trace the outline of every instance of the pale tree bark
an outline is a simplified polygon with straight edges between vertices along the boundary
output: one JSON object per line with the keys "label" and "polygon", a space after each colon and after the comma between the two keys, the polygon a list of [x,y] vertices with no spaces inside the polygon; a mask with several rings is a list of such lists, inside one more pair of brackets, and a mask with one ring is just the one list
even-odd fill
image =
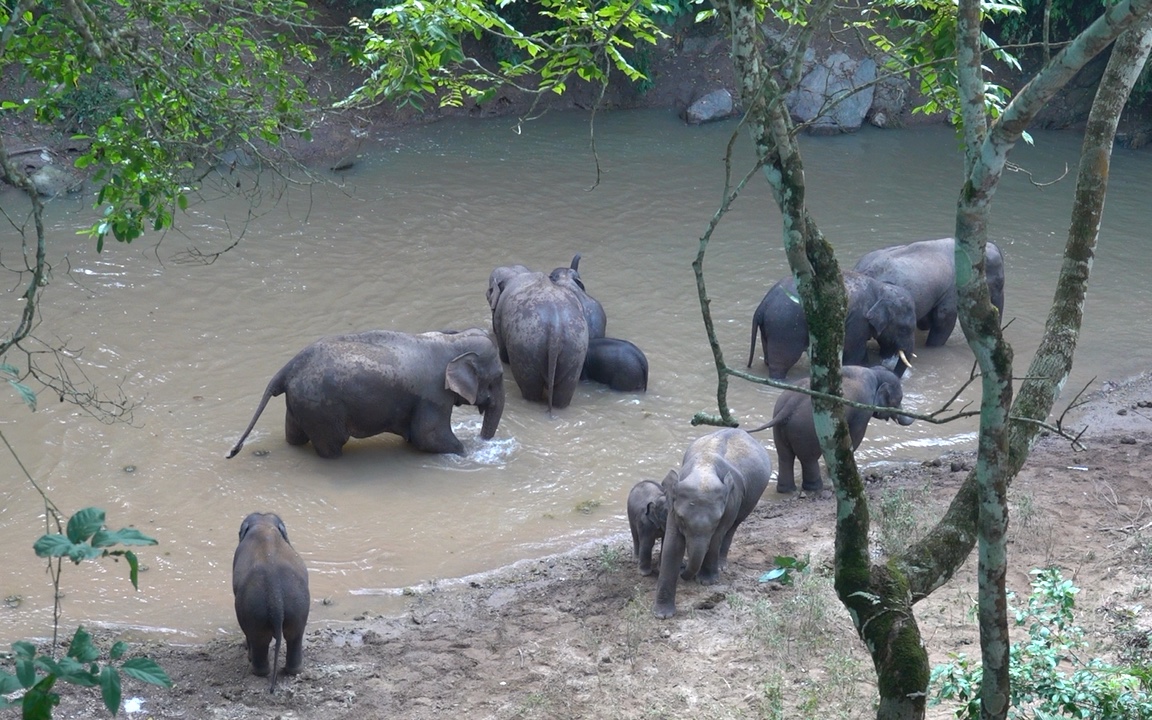
{"label": "pale tree bark", "polygon": [[[1152,0],[1127,0],[1117,5],[1053,59],[1015,99],[998,122],[988,125],[979,47],[979,1],[963,0],[960,7],[959,58],[964,110],[967,180],[957,206],[957,279],[962,327],[980,365],[982,386],[981,429],[977,465],[939,525],[927,537],[885,565],[870,563],[867,506],[838,406],[815,397],[816,425],[838,500],[835,563],[836,588],[872,658],[878,677],[880,718],[924,718],[928,686],[928,658],[911,608],[953,575],[981,536],[981,623],[992,628],[984,659],[993,679],[985,686],[987,717],[1002,717],[1007,710],[1007,629],[1004,584],[1007,483],[1021,465],[1040,425],[1008,422],[1012,398],[1012,351],[1000,332],[1000,318],[989,298],[983,262],[991,200],[1009,152],[1035,114],[1084,64],[1142,16],[1148,15]],[[712,0],[731,33],[733,58],[748,130],[783,216],[784,244],[811,327],[812,389],[838,394],[843,291],[834,254],[809,215],[804,202],[803,166],[795,138],[796,131],[782,103],[789,78],[795,76],[794,66],[783,62],[777,76],[766,65],[754,0]],[[1068,253],[1049,330],[1017,403],[1016,416],[1046,419],[1069,369],[1093,241],[1084,246]],[[709,318],[700,256],[697,265],[703,313]],[[726,367],[716,353],[722,388],[727,375],[742,374]],[[1043,380],[1039,373],[1054,356],[1062,358]],[[1114,113],[1111,134],[1123,100],[1109,112],[1099,99],[1102,114]],[[1099,157],[1086,174],[1107,173]],[[722,392],[718,393],[723,417],[729,418]],[[805,49],[802,44],[791,49],[794,57]],[[1088,204],[1102,203],[1102,193]]]}

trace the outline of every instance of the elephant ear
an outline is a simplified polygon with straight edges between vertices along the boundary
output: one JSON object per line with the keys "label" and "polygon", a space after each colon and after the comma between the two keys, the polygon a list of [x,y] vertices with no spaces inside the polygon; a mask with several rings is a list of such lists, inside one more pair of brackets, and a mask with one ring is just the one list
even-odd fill
{"label": "elephant ear", "polygon": [[882,335],[885,331],[892,321],[892,313],[885,300],[881,299],[875,303],[866,311],[865,316],[875,335]]}
{"label": "elephant ear", "polygon": [[286,527],[281,519],[277,515],[276,520],[276,525],[277,529],[285,542],[291,544],[289,540],[287,532]]}
{"label": "elephant ear", "polygon": [[672,468],[667,474],[661,483],[661,486],[666,495],[668,494],[673,486],[678,482],[679,477],[678,470]]}
{"label": "elephant ear", "polygon": [[479,395],[480,378],[477,363],[479,356],[476,352],[469,351],[454,358],[447,364],[445,375],[445,388],[455,393],[464,399],[469,405],[475,405]]}

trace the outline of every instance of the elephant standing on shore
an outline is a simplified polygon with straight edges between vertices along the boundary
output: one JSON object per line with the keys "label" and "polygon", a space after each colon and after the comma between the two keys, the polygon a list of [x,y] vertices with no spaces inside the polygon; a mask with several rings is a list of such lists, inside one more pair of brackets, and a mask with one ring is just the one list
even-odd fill
{"label": "elephant standing on shore", "polygon": [[416,448],[426,452],[464,454],[464,446],[450,428],[453,407],[466,404],[477,406],[483,418],[480,436],[489,440],[495,435],[504,407],[503,368],[493,339],[485,330],[473,328],[459,332],[432,332],[416,335],[390,331],[374,331],[323,338],[304,348],[272,377],[250,424],[227,457],[237,455],[271,397],[286,394],[285,438],[289,444],[303,445],[311,441],[316,452],[323,458],[337,458],[350,437],[363,438],[387,432],[399,435]]}
{"label": "elephant standing on shore", "polygon": [[[769,482],[772,468],[769,454],[762,445],[743,430],[726,428],[697,439],[688,447],[679,470],[664,480],[668,506],[666,526],[662,546],[656,597],[653,612],[659,618],[674,616],[677,581],[698,579],[704,585],[714,584],[725,567],[732,538],[737,528],[755,507]],[[681,572],[681,561],[688,558]]]}
{"label": "elephant standing on shore", "polygon": [[[878,344],[882,364],[900,375],[909,367],[914,348],[916,324],[915,303],[909,292],[900,287],[882,282],[861,273],[846,270],[843,274],[847,299],[843,359],[844,364],[862,364],[867,362],[868,340],[875,338]],[[748,367],[752,367],[758,332],[761,337],[764,360],[772,379],[784,380],[788,371],[808,348],[809,329],[793,276],[777,282],[764,296],[753,317]]]}
{"label": "elephant standing on shore", "polygon": [[667,513],[667,502],[664,484],[677,479],[676,471],[672,470],[666,477],[663,484],[650,480],[639,481],[630,491],[627,502],[627,513],[633,542],[634,556],[638,561],[640,574],[646,576],[652,573],[652,558],[655,542],[662,539],[665,533]]}
{"label": "elephant standing on shore", "polygon": [[[283,521],[273,513],[251,513],[242,522],[239,532],[239,542],[234,554],[233,575],[234,606],[238,622],[244,634],[248,658],[254,674],[262,677],[271,674],[270,692],[275,691],[281,642],[286,644],[284,673],[296,675],[303,667],[303,638],[310,607],[307,569],[300,556],[290,543]],[[268,648],[275,641],[271,670],[268,661]]]}
{"label": "elephant standing on shore", "polygon": [[574,281],[568,275],[555,282],[545,273],[513,271],[516,266],[496,268],[490,276],[488,298],[493,314],[493,327],[501,358],[506,358],[523,397],[530,401],[548,403],[549,410],[565,408],[570,404],[580,377],[588,347],[589,335],[585,311]]}
{"label": "elephant standing on shore", "polygon": [[[855,265],[855,270],[890,284],[905,288],[914,299],[918,329],[928,331],[926,346],[933,347],[943,345],[952,333],[958,317],[955,269],[955,239],[950,237],[888,247],[872,251],[861,257]],[[992,303],[998,310],[1003,322],[1005,277],[1003,259],[999,247],[988,241],[985,254],[985,272]]]}
{"label": "elephant standing on shore", "polygon": [[[795,490],[794,464],[799,459],[802,471],[802,489],[806,492],[819,493],[823,486],[819,463],[822,453],[814,422],[812,397],[805,393],[786,389],[777,399],[772,418],[768,423],[750,432],[756,432],[771,427],[778,458],[777,493],[789,493]],[[844,412],[854,450],[858,448],[864,437],[870,419],[895,420],[901,425],[910,425],[914,419],[894,411],[900,409],[902,402],[902,388],[900,378],[882,366],[868,367],[845,365],[842,369],[842,397],[855,402],[889,408],[893,410],[870,412],[864,409],[850,406],[845,407]],[[809,387],[806,379],[796,384],[801,387]]]}

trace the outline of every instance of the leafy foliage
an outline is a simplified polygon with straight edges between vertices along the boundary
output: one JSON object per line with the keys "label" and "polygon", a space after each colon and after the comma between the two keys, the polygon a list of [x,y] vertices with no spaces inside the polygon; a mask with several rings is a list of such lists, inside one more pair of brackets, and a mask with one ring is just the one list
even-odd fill
{"label": "leafy foliage", "polygon": [[286,133],[307,132],[306,109],[312,104],[298,70],[314,59],[312,49],[296,37],[311,16],[301,0],[264,0],[241,4],[169,0],[130,2],[126,0],[79,0],[75,3],[52,3],[14,15],[11,3],[0,4],[0,31],[9,36],[0,49],[0,68],[18,66],[36,90],[20,101],[3,101],[0,112],[26,112],[40,122],[87,129],[88,150],[75,161],[78,168],[94,167],[104,217],[91,229],[101,250],[107,236],[129,243],[149,229],[160,230],[171,227],[174,210],[187,207],[189,193],[196,189],[198,163],[217,163],[222,152],[237,146],[277,145]]}
{"label": "leafy foliage", "polygon": [[[923,105],[913,108],[913,112],[927,113],[947,112],[952,120],[958,123],[960,100],[957,88],[956,54],[957,22],[957,4],[949,0],[889,0],[882,3],[871,3],[865,11],[865,19],[857,25],[870,31],[869,39],[887,58],[885,65],[889,71],[917,79],[920,93],[927,98]],[[981,5],[982,16],[986,23],[1020,14],[1020,0],[1005,0]],[[985,100],[991,119],[998,118],[1008,100],[1008,89],[988,81],[985,85]],[[1006,65],[1019,69],[1019,60],[986,34],[981,34],[984,48]],[[986,66],[985,75],[991,75]]]}
{"label": "leafy foliage", "polygon": [[[606,82],[613,69],[637,82],[645,76],[626,55],[639,43],[654,44],[663,34],[652,17],[672,11],[670,7],[650,0],[591,2],[587,0],[540,0],[535,7],[540,29],[526,30],[527,24],[515,25],[509,18],[528,17],[528,13],[512,11],[518,0],[503,0],[494,6],[478,0],[407,0],[375,10],[369,20],[354,18],[353,23],[365,36],[364,64],[372,68],[370,79],[354,93],[349,103],[372,101],[381,97],[422,108],[422,96],[438,96],[441,106],[462,106],[466,98],[482,102],[505,83],[529,92],[563,94],[573,75],[585,81]],[[478,40],[486,37],[502,48],[496,67],[487,67],[466,51],[467,38]]]}
{"label": "leafy foliage", "polygon": [[774,567],[760,576],[759,583],[777,581],[782,585],[788,586],[792,585],[796,574],[806,571],[810,564],[810,559],[807,555],[802,559],[791,556],[775,556],[774,561]]}
{"label": "leafy foliage", "polygon": [[[32,643],[22,641],[12,644],[15,674],[0,670],[0,708],[21,707],[23,720],[51,719],[53,708],[59,704],[60,695],[52,690],[58,680],[84,687],[100,687],[106,709],[116,716],[121,700],[121,673],[143,682],[170,688],[172,681],[159,665],[145,657],[130,658],[115,666],[128,650],[128,643],[116,642],[109,651],[109,662],[102,667],[97,663],[100,653],[88,632],[78,626],[69,644],[65,657],[58,659],[53,655],[40,654]],[[108,549],[118,545],[137,546],[156,545],[157,541],[132,528],[111,531],[105,527],[105,512],[91,507],[80,510],[69,519],[64,533],[49,533],[40,537],[33,546],[38,557],[49,558],[57,602],[59,598],[59,562],[53,568],[51,559],[70,558],[76,565],[85,560],[103,557],[124,557],[129,565],[131,583],[138,589],[138,559],[132,551]],[[4,697],[22,691],[23,695],[12,701]],[[58,609],[54,617],[59,621]]]}
{"label": "leafy foliage", "polygon": [[[1147,720],[1152,717],[1152,676],[1146,668],[1111,665],[1098,658],[1085,660],[1080,656],[1088,647],[1083,629],[1074,623],[1075,595],[1080,591],[1055,568],[1033,570],[1032,592],[1026,607],[1012,609],[1015,626],[1027,629],[1027,639],[1012,644],[1010,652],[1011,706],[1009,717],[1042,720],[1061,717],[1092,718],[1099,720]],[[980,718],[980,665],[960,653],[950,663],[934,667],[931,681],[938,685],[934,702],[955,701],[962,703],[955,712],[957,718]]]}

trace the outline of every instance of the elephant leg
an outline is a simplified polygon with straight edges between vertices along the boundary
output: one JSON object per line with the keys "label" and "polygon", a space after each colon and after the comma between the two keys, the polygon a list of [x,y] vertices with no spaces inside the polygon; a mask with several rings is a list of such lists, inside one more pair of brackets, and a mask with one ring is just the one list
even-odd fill
{"label": "elephant leg", "polygon": [[451,429],[451,407],[446,418],[441,408],[427,403],[422,403],[415,413],[411,425],[408,438],[409,443],[417,449],[425,452],[464,455],[463,443],[455,436]]}
{"label": "elephant leg", "polygon": [[286,639],[287,650],[283,672],[289,674],[297,674],[302,670],[303,664],[303,636],[302,634],[287,638]]}
{"label": "elephant leg", "polygon": [[773,345],[765,349],[765,362],[769,369],[769,378],[780,380],[785,379],[789,369],[797,363],[806,348],[802,347],[797,351],[792,348]]}
{"label": "elephant leg", "polygon": [[929,320],[929,331],[925,341],[927,347],[936,347],[944,345],[951,335],[957,322],[957,311],[955,307],[947,308],[937,307],[931,312]]}
{"label": "elephant leg", "polygon": [[314,429],[309,437],[317,454],[321,457],[327,459],[334,459],[342,456],[342,449],[350,437],[347,431],[345,422],[341,421],[328,420],[317,429]]}
{"label": "elephant leg", "polygon": [[639,570],[640,574],[646,576],[651,575],[653,571],[652,562],[653,551],[656,538],[654,530],[646,533],[640,540],[638,553],[639,561]]}
{"label": "elephant leg", "polygon": [[741,521],[737,520],[725,534],[719,548],[718,568],[721,572],[727,568],[727,559],[730,546],[736,530]]}
{"label": "elephant leg", "polygon": [[821,491],[823,485],[819,463],[819,455],[808,458],[801,459],[802,479],[802,489],[807,492],[817,493]]}
{"label": "elephant leg", "polygon": [[299,446],[309,443],[309,438],[296,419],[291,409],[287,409],[285,419],[285,432],[286,440],[290,445]]}
{"label": "elephant leg", "polygon": [[778,457],[776,489],[778,493],[792,493],[796,490],[794,474],[795,455],[787,441],[777,433],[774,438]]}
{"label": "elephant leg", "polygon": [[251,665],[253,674],[262,677],[268,676],[270,672],[268,650],[273,638],[271,632],[260,632],[248,637],[246,644],[248,652],[248,658]]}

